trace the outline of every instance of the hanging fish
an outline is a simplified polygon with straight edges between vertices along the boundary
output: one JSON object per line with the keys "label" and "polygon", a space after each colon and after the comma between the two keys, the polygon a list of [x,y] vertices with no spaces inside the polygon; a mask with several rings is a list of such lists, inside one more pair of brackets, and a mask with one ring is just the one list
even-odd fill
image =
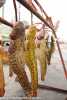
{"label": "hanging fish", "polygon": [[44,81],[45,79],[47,68],[47,52],[48,52],[46,44],[45,36],[45,32],[43,28],[41,30],[37,32],[35,42],[37,47],[36,50],[36,56],[40,63],[41,67],[41,80]]}
{"label": "hanging fish", "polygon": [[40,67],[41,71],[41,80],[44,81],[45,79],[46,74],[47,70],[47,58],[48,50],[46,44],[46,40],[44,39],[40,40],[39,39],[39,44],[37,45],[41,45],[36,49],[36,55],[37,59],[40,61],[41,69]]}
{"label": "hanging fish", "polygon": [[41,39],[40,50],[40,57],[41,69],[41,79],[42,81],[45,80],[47,69],[47,56],[48,52],[46,44],[46,40],[44,38],[42,41]]}
{"label": "hanging fish", "polygon": [[31,92],[31,88],[28,78],[24,69],[24,63],[25,65],[24,56],[24,46],[25,32],[24,26],[22,22],[17,22],[12,31],[10,35],[10,40],[11,40],[8,51],[9,53],[9,63],[12,70],[17,76],[18,78],[18,80],[20,84],[23,88],[26,95],[26,96],[30,96]]}
{"label": "hanging fish", "polygon": [[32,92],[32,96],[37,96],[38,80],[38,74],[37,67],[37,63],[35,55],[35,40],[34,40],[36,32],[36,27],[32,25],[32,27],[31,25],[26,33],[26,38],[25,47],[26,45],[25,50],[25,57],[26,63],[30,71],[31,75],[31,84]]}
{"label": "hanging fish", "polygon": [[54,39],[54,37],[52,35],[51,38],[50,47],[48,47],[48,43],[47,42],[48,53],[47,57],[48,65],[50,65],[51,59],[51,57],[55,50]]}

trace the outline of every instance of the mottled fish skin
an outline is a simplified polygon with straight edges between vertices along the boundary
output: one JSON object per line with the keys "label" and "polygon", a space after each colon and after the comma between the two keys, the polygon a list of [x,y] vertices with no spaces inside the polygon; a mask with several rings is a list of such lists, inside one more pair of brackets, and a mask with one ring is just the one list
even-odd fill
{"label": "mottled fish skin", "polygon": [[38,80],[38,76],[37,65],[37,61],[35,55],[35,40],[34,40],[36,32],[36,27],[32,25],[33,26],[30,26],[27,32],[26,36],[25,49],[26,49],[25,52],[25,56],[26,64],[27,64],[31,74],[31,84],[32,92],[32,96],[37,96]]}
{"label": "mottled fish skin", "polygon": [[3,97],[5,93],[5,81],[4,77],[3,64],[3,59],[5,51],[4,50],[2,46],[0,46],[0,97]]}
{"label": "mottled fish skin", "polygon": [[41,80],[44,81],[46,76],[47,68],[47,57],[48,51],[46,45],[46,40],[44,39],[42,41],[41,39],[40,49],[41,53],[40,57],[41,67],[42,67],[41,70]]}
{"label": "mottled fish skin", "polygon": [[55,50],[54,37],[52,35],[51,38],[50,49],[48,46],[48,41],[47,43],[48,53],[47,57],[48,65],[50,65],[51,61],[51,57]]}
{"label": "mottled fish skin", "polygon": [[[23,32],[25,31],[22,32],[21,30],[21,33],[19,33],[21,28],[23,28],[23,23],[18,22],[17,24],[18,25],[13,28],[15,29],[13,29],[11,34],[10,35],[10,40],[13,42],[10,42],[9,49],[8,48],[9,56],[9,63],[12,70],[17,76],[18,78],[18,80],[20,84],[23,88],[25,92],[26,97],[27,96],[30,96],[31,94],[31,86],[29,82],[28,78],[24,69],[24,63],[25,65],[24,56],[24,37],[25,39],[24,34]],[[18,34],[16,31],[15,33],[16,27],[18,30]],[[19,36],[16,36],[17,35]],[[17,37],[14,37],[15,36]]]}
{"label": "mottled fish skin", "polygon": [[37,59],[40,61],[41,69],[40,67],[41,71],[41,80],[44,81],[46,76],[47,68],[47,60],[48,50],[46,45],[46,41],[47,40],[44,39],[40,40],[40,45],[37,49],[36,47],[36,55]]}
{"label": "mottled fish skin", "polygon": [[40,63],[40,67],[41,75],[41,80],[44,81],[46,76],[47,68],[47,57],[48,51],[46,43],[46,34],[44,29],[42,28],[41,30],[36,33],[36,37],[35,41],[37,49],[36,47],[36,56]]}

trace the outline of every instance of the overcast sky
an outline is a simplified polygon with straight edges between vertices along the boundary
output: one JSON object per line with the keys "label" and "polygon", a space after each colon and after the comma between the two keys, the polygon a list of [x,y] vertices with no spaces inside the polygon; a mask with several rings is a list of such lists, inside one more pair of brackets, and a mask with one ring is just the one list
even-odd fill
{"label": "overcast sky", "polygon": [[[51,16],[54,22],[55,23],[58,19],[60,22],[59,27],[57,33],[58,37],[59,37],[65,41],[67,41],[67,16],[66,12],[67,14],[66,8],[67,10],[67,0],[37,0],[40,2],[44,9],[47,13],[50,17]],[[13,4],[12,0],[6,0],[6,2],[4,6],[5,7],[4,10],[4,18],[9,21],[11,22],[15,20],[14,13]],[[21,20],[25,20],[29,22],[27,23],[30,23],[30,12],[28,10],[21,6],[20,15]],[[1,13],[2,9],[1,7],[0,10],[0,16],[2,15],[2,11]],[[35,23],[37,20],[38,19],[35,19]],[[18,6],[17,4],[18,7],[19,8],[19,4]],[[19,16],[19,14],[18,12],[18,16]],[[19,13],[19,10],[18,8],[18,10]]]}

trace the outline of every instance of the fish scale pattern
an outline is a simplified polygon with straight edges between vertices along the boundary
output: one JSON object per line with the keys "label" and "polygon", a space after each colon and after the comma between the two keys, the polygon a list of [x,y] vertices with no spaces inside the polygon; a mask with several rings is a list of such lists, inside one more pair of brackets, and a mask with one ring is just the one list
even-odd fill
{"label": "fish scale pattern", "polygon": [[36,32],[36,27],[32,25],[33,26],[30,26],[26,34],[26,38],[25,49],[25,60],[28,67],[30,71],[31,75],[31,84],[32,92],[32,96],[37,96],[38,80],[38,76],[37,65],[37,61],[35,55],[35,46],[36,48],[35,44],[35,40],[34,40]]}
{"label": "fish scale pattern", "polygon": [[[14,45],[13,45],[15,50],[14,50],[15,52],[12,53],[10,54],[9,52],[9,62],[11,66],[13,71],[17,75],[19,82],[24,89],[26,95],[28,95],[28,93],[31,91],[31,87],[27,77],[28,78],[25,71],[23,66],[24,65],[24,61],[23,60],[25,59],[23,58],[24,56],[23,56],[23,45],[19,45],[23,43],[20,41],[20,39],[17,40],[16,39]],[[20,42],[21,42],[21,43]],[[20,51],[19,51],[20,50]]]}

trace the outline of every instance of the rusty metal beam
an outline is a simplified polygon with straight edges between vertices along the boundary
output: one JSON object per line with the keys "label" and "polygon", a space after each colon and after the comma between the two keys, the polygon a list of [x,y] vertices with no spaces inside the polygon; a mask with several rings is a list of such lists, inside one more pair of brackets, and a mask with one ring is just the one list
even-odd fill
{"label": "rusty metal beam", "polygon": [[48,16],[46,12],[45,12],[43,8],[37,0],[34,0],[35,2],[43,13],[44,13],[44,14],[48,19]]}
{"label": "rusty metal beam", "polygon": [[20,3],[26,8],[30,11],[42,21],[52,30],[54,31],[54,30],[47,22],[38,12],[34,10],[30,4],[25,1],[27,0],[16,0]]}
{"label": "rusty metal beam", "polygon": [[14,27],[12,26],[14,25],[4,19],[0,17],[0,21],[1,23],[6,25],[10,27]]}

